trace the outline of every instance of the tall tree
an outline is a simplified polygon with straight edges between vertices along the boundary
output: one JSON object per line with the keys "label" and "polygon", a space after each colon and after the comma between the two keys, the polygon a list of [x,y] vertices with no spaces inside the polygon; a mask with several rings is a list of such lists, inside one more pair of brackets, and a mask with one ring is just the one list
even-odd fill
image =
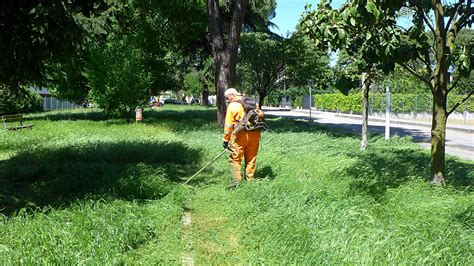
{"label": "tall tree", "polygon": [[[343,24],[362,25],[372,25],[371,18],[382,18],[384,23],[392,27],[378,27],[386,32],[378,43],[385,48],[385,55],[394,56],[395,61],[427,85],[430,89],[433,96],[431,142],[431,159],[430,176],[434,184],[444,184],[445,176],[445,145],[446,123],[448,116],[461,104],[466,101],[474,93],[474,89],[470,90],[465,98],[448,110],[447,105],[448,96],[456,87],[462,77],[470,74],[474,63],[470,58],[469,49],[456,45],[456,40],[460,31],[474,22],[474,11],[472,5],[472,0],[461,0],[453,2],[444,2],[437,0],[417,1],[413,0],[403,1],[388,1],[355,0],[347,2],[349,13],[342,13],[330,22],[329,35],[341,32],[344,36]],[[386,13],[390,14],[399,12],[403,8],[410,10],[413,24],[410,28],[406,30],[399,27],[393,17],[382,15]],[[425,70],[422,75],[410,66],[413,61],[421,62]],[[452,71],[456,79],[449,85],[448,71]],[[309,28],[314,27],[313,20],[305,25]],[[319,17],[314,12],[311,17]],[[365,11],[370,11],[364,15]]]}
{"label": "tall tree", "polygon": [[240,34],[242,29],[246,8],[247,10],[248,0],[234,0],[230,3],[231,17],[229,22],[229,26],[227,39],[225,41],[223,29],[224,25],[223,16],[223,9],[218,0],[208,0],[209,28],[215,67],[215,81],[217,100],[217,106],[218,110],[217,117],[217,122],[222,125],[225,117],[226,109],[224,95],[224,90],[227,88],[236,86],[236,75],[237,53],[240,41]]}
{"label": "tall tree", "polygon": [[[425,1],[420,2],[414,1],[408,1],[407,6],[415,12],[414,18],[420,23],[415,23],[415,27],[420,31],[428,27],[430,32],[434,37],[434,42],[430,45],[426,41],[427,38],[415,38],[416,43],[421,44],[421,49],[418,49],[418,56],[425,63],[426,69],[429,74],[428,78],[419,76],[419,78],[429,86],[433,95],[432,121],[431,136],[431,165],[430,172],[432,180],[435,184],[440,184],[444,183],[445,177],[445,156],[446,124],[448,116],[461,104],[469,98],[474,92],[474,87],[464,99],[448,111],[447,106],[448,94],[456,88],[459,78],[470,73],[473,65],[465,48],[460,49],[455,46],[455,41],[460,30],[474,22],[474,10],[472,6],[472,0],[457,1],[454,5],[447,4],[443,4],[441,0],[432,0],[431,2]],[[458,73],[458,78],[450,85],[448,85],[449,80],[448,71],[452,66]],[[434,12],[434,20],[429,19],[429,11]],[[431,59],[432,51],[434,52],[433,61]],[[406,36],[410,37],[408,31]]]}
{"label": "tall tree", "polygon": [[240,49],[240,57],[239,68],[240,78],[244,87],[253,92],[257,92],[259,96],[259,105],[262,106],[265,98],[273,92],[291,86],[306,86],[309,82],[313,81],[315,85],[323,84],[326,79],[325,75],[329,60],[326,54],[315,49],[311,43],[305,38],[297,36],[287,39],[260,32],[255,33],[243,33]]}
{"label": "tall tree", "polygon": [[131,4],[122,10],[117,23],[107,37],[107,42],[102,45],[91,48],[91,56],[86,64],[84,72],[91,90],[90,96],[100,107],[117,114],[124,115],[130,114],[136,107],[145,104],[151,95],[155,95],[159,92],[175,88],[174,72],[175,62],[172,52],[166,46],[166,36],[167,32],[162,30],[167,23],[167,19],[163,17],[148,5],[141,5],[140,1],[137,5]]}
{"label": "tall tree", "polygon": [[246,90],[258,93],[259,97],[259,106],[263,106],[264,99],[274,90],[281,88],[287,80],[286,73],[289,58],[287,41],[281,38],[273,38],[269,35],[265,33],[258,33],[246,33],[242,34],[242,41],[240,47],[240,59],[238,68],[242,85]]}
{"label": "tall tree", "polygon": [[268,17],[274,12],[275,0],[258,1],[254,0],[249,3],[249,0],[229,0],[225,1],[213,0],[208,0],[208,25],[215,68],[215,85],[218,111],[217,116],[217,120],[219,124],[223,124],[226,110],[224,95],[224,89],[236,86],[236,67],[238,56],[238,50],[240,42],[240,35],[245,22],[248,26],[248,30],[258,30],[268,26]]}
{"label": "tall tree", "polygon": [[[318,44],[331,47],[333,49],[344,49],[352,58],[355,63],[358,74],[362,76],[362,119],[361,150],[366,150],[368,143],[368,116],[369,94],[370,87],[376,71],[381,70],[385,72],[390,72],[394,67],[393,44],[390,43],[399,41],[395,38],[388,43],[386,41],[393,32],[392,25],[395,15],[395,11],[388,9],[380,9],[371,1],[349,1],[338,10],[333,10],[329,1],[323,1],[319,5],[317,10],[311,11],[311,5],[307,6],[306,14],[302,22],[302,29]],[[344,80],[350,82],[350,78],[344,77]]]}

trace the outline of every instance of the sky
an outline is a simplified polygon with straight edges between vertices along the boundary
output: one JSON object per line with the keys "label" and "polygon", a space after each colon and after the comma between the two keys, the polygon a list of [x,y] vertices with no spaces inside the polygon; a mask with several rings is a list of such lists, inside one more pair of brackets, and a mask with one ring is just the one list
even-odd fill
{"label": "sky", "polygon": [[[306,4],[307,3],[311,3],[314,10],[320,2],[320,0],[277,0],[276,17],[271,21],[279,27],[277,28],[270,29],[274,32],[282,36],[286,36],[288,32],[293,32],[300,18]],[[400,18],[396,23],[403,27],[407,28],[411,23],[408,18]],[[347,0],[332,0],[332,8],[339,8]],[[442,3],[453,3],[457,1],[451,0],[446,0]]]}
{"label": "sky", "polygon": [[[308,2],[313,5],[313,9],[316,8],[320,1],[321,0],[277,0],[276,17],[271,21],[278,26],[278,30],[277,28],[272,29],[272,31],[280,35],[285,36],[287,32],[293,32],[300,18],[305,6]],[[333,8],[339,8],[345,0],[333,0],[332,3]]]}

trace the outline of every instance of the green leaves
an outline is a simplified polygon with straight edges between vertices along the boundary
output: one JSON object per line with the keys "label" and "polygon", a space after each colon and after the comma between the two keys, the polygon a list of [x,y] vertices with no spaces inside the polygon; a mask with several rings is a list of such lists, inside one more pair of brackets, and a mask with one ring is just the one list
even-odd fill
{"label": "green leaves", "polygon": [[380,20],[379,19],[382,13],[381,12],[378,8],[376,4],[372,1],[368,1],[365,7],[365,8],[367,11],[375,16],[376,20]]}
{"label": "green leaves", "polygon": [[[326,54],[320,51],[305,37],[300,37],[294,36],[290,39],[276,38],[264,33],[243,33],[241,37],[241,43],[238,70],[242,86],[247,93],[252,94],[258,93],[263,98],[276,91],[280,90],[285,86],[294,85],[307,84],[309,80],[324,80],[328,63],[328,59]],[[337,30],[333,31],[328,26],[329,34],[337,34]]]}
{"label": "green leaves", "polygon": [[351,16],[350,21],[351,25],[354,26],[356,25],[356,20],[352,17]]}
{"label": "green leaves", "polygon": [[340,28],[337,29],[339,39],[342,40],[344,40],[346,36],[346,34],[344,30]]}

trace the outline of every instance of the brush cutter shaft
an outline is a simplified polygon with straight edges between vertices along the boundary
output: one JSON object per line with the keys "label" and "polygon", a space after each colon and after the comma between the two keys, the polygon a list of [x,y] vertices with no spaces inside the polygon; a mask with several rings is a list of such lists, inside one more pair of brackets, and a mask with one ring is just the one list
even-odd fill
{"label": "brush cutter shaft", "polygon": [[226,149],[219,154],[211,161],[197,172],[185,182],[183,183],[186,184],[196,176],[204,170],[218,159],[224,154],[226,153],[227,149]]}

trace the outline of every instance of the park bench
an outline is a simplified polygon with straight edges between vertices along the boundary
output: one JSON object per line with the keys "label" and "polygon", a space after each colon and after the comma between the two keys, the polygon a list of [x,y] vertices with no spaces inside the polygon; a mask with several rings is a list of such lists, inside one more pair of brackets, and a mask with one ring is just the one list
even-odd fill
{"label": "park bench", "polygon": [[[5,131],[13,130],[17,130],[25,128],[30,128],[30,129],[34,126],[33,124],[23,125],[23,115],[5,115],[1,116]],[[13,125],[11,124],[15,122],[19,122],[18,123],[17,125]],[[10,123],[10,126],[7,124]]]}

